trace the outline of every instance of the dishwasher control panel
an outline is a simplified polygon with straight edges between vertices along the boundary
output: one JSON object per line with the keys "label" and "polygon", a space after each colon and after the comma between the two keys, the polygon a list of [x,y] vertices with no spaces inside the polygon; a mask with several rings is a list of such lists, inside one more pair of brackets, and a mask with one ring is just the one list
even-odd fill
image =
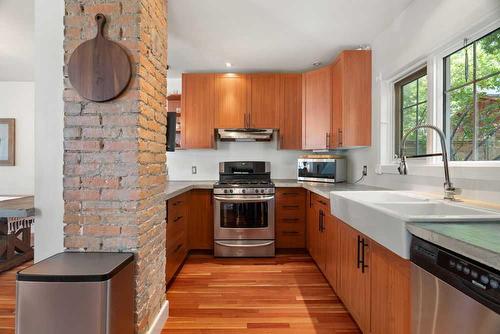
{"label": "dishwasher control panel", "polygon": [[500,277],[491,271],[477,265],[460,257],[455,256],[444,251],[439,250],[437,260],[439,265],[477,287],[486,291],[491,290],[496,290],[499,297],[500,297],[500,291],[499,287],[500,283]]}

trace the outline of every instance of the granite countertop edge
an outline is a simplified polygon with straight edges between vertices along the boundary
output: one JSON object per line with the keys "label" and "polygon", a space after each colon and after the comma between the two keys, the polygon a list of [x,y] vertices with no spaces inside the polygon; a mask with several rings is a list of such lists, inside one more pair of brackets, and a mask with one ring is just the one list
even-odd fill
{"label": "granite countertop edge", "polygon": [[[407,230],[413,235],[449,250],[474,260],[497,270],[500,270],[500,253],[491,249],[488,249],[479,245],[452,237],[426,227],[419,223],[406,223]],[[441,223],[432,223],[436,225]]]}

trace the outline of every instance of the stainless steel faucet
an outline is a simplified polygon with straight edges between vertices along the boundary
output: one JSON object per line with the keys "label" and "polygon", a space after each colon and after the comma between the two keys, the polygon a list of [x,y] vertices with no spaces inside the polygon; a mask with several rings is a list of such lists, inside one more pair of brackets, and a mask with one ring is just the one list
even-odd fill
{"label": "stainless steel faucet", "polygon": [[445,138],[443,131],[435,126],[427,124],[419,125],[411,129],[403,136],[400,151],[400,162],[398,170],[401,175],[407,175],[407,164],[406,160],[407,158],[404,154],[406,147],[406,141],[408,136],[413,132],[419,129],[426,128],[434,130],[439,134],[442,151],[442,153],[436,155],[441,155],[443,160],[445,181],[444,186],[444,199],[455,200],[455,195],[459,194],[460,190],[454,187],[450,180],[449,171],[448,161],[448,157],[446,145]]}

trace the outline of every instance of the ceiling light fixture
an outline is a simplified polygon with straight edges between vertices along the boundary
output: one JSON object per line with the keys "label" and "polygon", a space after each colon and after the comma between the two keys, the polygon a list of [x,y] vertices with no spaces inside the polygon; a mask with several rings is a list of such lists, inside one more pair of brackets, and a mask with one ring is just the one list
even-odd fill
{"label": "ceiling light fixture", "polygon": [[225,65],[227,68],[231,68],[232,66],[232,64],[230,62],[226,62]]}
{"label": "ceiling light fixture", "polygon": [[311,64],[315,67],[318,67],[322,65],[322,62],[320,61],[316,61]]}

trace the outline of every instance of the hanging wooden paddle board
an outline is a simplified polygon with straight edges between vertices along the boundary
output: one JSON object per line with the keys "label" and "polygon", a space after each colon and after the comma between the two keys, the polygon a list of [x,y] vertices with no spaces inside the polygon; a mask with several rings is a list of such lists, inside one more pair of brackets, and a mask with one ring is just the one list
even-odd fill
{"label": "hanging wooden paddle board", "polygon": [[129,58],[126,52],[120,45],[105,38],[103,34],[103,28],[107,19],[102,13],[95,16],[98,31],[96,37],[79,45],[73,53],[69,61],[68,70],[69,79],[72,85],[82,97],[92,101],[102,102],[113,99],[120,95],[126,88],[131,78],[131,66]]}

